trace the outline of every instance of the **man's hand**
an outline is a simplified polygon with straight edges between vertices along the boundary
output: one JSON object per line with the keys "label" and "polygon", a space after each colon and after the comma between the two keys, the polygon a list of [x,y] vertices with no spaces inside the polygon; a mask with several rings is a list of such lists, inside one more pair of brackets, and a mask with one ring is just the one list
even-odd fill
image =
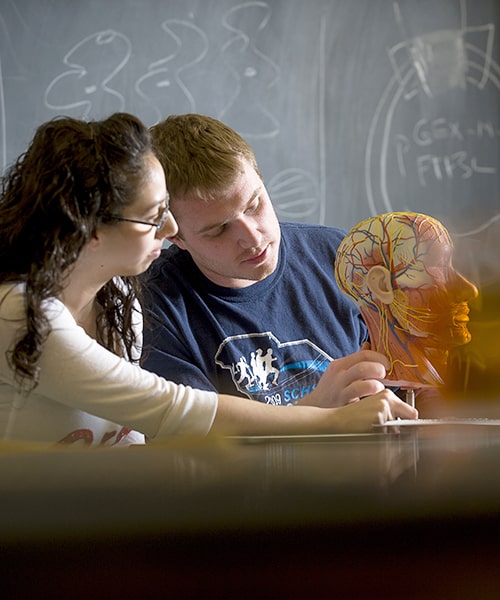
{"label": "man's hand", "polygon": [[384,390],[385,386],[381,381],[386,375],[389,365],[388,359],[381,353],[367,349],[369,345],[365,345],[360,351],[339,359],[333,360],[312,392],[300,400],[298,404],[323,407],[338,407],[358,401],[362,398],[374,395]]}

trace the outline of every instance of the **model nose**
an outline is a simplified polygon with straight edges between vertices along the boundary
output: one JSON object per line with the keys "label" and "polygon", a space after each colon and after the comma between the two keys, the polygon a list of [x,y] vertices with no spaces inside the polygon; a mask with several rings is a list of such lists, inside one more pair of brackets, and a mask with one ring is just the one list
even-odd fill
{"label": "model nose", "polygon": [[455,271],[452,287],[454,295],[457,301],[464,302],[468,302],[478,297],[479,293],[478,288],[471,282],[462,275]]}

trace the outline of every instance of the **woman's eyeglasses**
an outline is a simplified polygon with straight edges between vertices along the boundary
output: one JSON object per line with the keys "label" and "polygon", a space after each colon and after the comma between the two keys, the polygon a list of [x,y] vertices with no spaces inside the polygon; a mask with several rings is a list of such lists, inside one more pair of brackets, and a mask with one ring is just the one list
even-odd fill
{"label": "woman's eyeglasses", "polygon": [[162,230],[168,218],[169,212],[169,208],[167,205],[162,212],[159,218],[156,222],[146,221],[142,220],[111,215],[111,218],[118,221],[122,221],[135,223],[155,227],[158,232]]}

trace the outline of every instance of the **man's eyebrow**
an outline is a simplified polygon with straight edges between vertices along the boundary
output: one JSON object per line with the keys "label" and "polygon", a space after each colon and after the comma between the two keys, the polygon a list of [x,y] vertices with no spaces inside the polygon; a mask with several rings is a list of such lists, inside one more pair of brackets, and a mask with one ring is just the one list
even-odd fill
{"label": "man's eyebrow", "polygon": [[196,234],[204,234],[208,233],[212,230],[217,229],[222,226],[226,224],[227,221],[223,221],[223,222],[211,224],[204,227],[197,231]]}
{"label": "man's eyebrow", "polygon": [[[217,223],[210,224],[202,228],[196,232],[198,235],[207,233],[213,230],[221,227],[231,221],[228,219]],[[254,190],[254,191],[247,202],[246,206],[252,203],[255,199],[261,192],[263,186],[260,186]]]}
{"label": "man's eyebrow", "polygon": [[253,193],[249,199],[247,203],[247,206],[252,203],[255,198],[260,194],[262,190],[262,186],[259,186],[259,187],[255,189]]}

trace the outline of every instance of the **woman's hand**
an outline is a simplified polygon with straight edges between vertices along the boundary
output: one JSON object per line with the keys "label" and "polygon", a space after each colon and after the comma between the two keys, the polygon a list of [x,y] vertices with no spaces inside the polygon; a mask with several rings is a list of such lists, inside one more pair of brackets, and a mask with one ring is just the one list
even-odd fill
{"label": "woman's hand", "polygon": [[369,432],[374,424],[381,424],[398,418],[407,419],[414,419],[418,418],[418,411],[400,399],[390,389],[385,389],[380,392],[362,399],[358,402],[349,404],[335,409],[332,415],[332,419],[336,422],[336,426],[332,428],[336,432]]}

